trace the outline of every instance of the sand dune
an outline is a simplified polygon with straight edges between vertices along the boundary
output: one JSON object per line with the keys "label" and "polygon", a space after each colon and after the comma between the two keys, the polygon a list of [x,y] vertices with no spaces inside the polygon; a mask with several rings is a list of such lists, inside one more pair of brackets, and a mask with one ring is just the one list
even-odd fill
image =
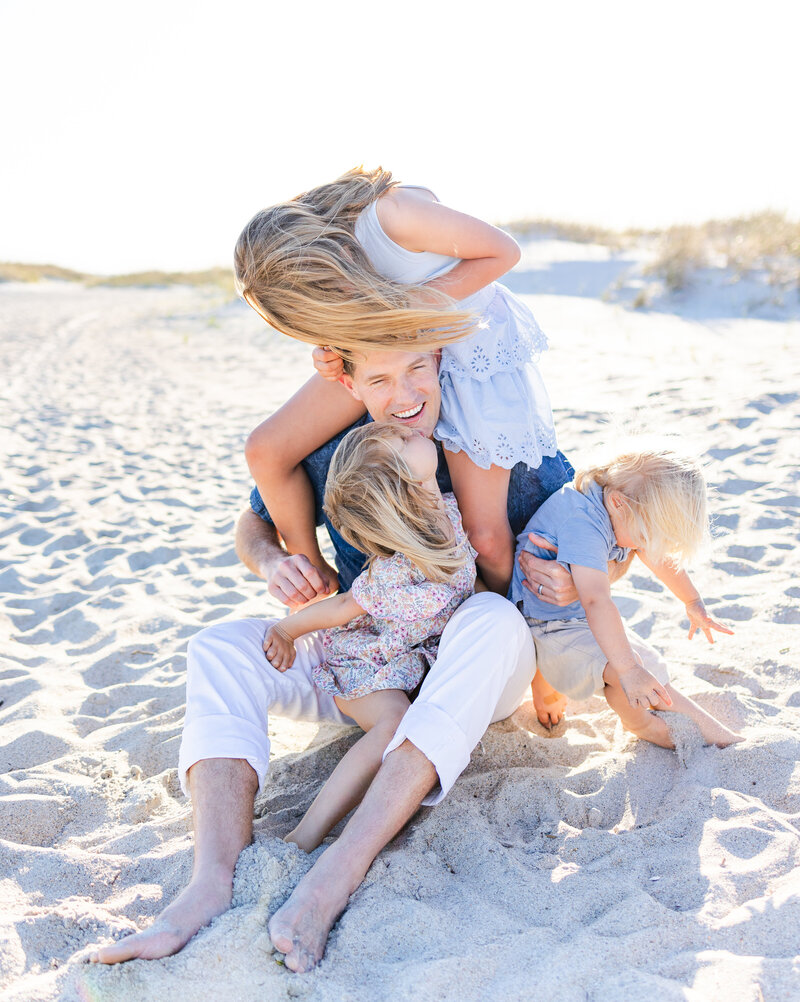
{"label": "sand dune", "polygon": [[356,732],[275,720],[273,779],[257,806],[256,838],[237,868],[234,906],[176,957],[106,969],[81,964],[74,953],[148,921],[187,881],[191,865],[190,806],[179,790],[175,770],[183,711],[186,638],[218,619],[275,612],[264,586],[237,564],[232,529],[250,488],[241,450],[247,430],[288,396],[309,372],[308,350],[269,333],[249,310],[213,291],[86,288],[59,283],[0,286],[3,432],[0,588],[3,594],[0,728],[0,905],[0,986],[9,1002],[91,999],[308,1000],[651,999],[778,1000],[798,996],[797,931],[800,926],[800,719],[797,442],[800,438],[800,322],[770,312],[740,320],[702,300],[702,289],[672,312],[635,312],[596,298],[591,274],[579,294],[547,294],[532,277],[529,301],[553,346],[543,362],[563,447],[574,460],[609,433],[607,417],[635,418],[686,436],[708,462],[719,535],[712,554],[694,576],[710,607],[737,631],[714,645],[687,640],[678,604],[643,571],[635,571],[619,590],[619,605],[632,628],[668,653],[678,685],[748,738],[725,751],[702,747],[689,726],[677,727],[678,752],[664,751],[627,737],[601,699],[571,704],[567,720],[550,735],[537,724],[530,702],[487,733],[465,774],[442,806],[424,810],[378,859],[333,934],[322,966],[308,976],[291,975],[275,961],[265,923],[313,860],[281,841]]}

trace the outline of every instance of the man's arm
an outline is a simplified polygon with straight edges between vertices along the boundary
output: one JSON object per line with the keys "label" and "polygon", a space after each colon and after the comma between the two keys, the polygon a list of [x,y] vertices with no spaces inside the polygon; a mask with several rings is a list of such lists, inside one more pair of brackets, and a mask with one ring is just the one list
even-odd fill
{"label": "man's arm", "polygon": [[246,509],[240,516],[236,527],[235,544],[237,556],[251,572],[268,582],[268,592],[283,604],[295,609],[315,599],[329,595],[337,589],[336,579],[327,580],[305,555],[289,555],[283,545],[275,526],[263,519],[250,509]]}
{"label": "man's arm", "polygon": [[[544,601],[562,608],[580,599],[572,577],[568,570],[555,560],[541,558],[524,550],[517,558],[525,577],[522,584]],[[627,571],[634,555],[632,551],[624,562],[610,561],[608,565],[608,579],[612,583],[620,579]],[[558,548],[542,537],[530,533],[528,537],[534,544],[557,554]],[[542,590],[538,591],[541,584]]]}

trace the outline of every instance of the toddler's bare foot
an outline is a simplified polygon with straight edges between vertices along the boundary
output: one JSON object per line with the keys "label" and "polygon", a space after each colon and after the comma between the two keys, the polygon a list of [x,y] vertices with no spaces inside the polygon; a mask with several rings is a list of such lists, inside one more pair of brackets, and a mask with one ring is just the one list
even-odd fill
{"label": "toddler's bare foot", "polygon": [[113,964],[133,959],[156,959],[172,955],[182,949],[198,930],[209,923],[213,918],[227,910],[232,898],[232,875],[226,871],[216,871],[208,873],[197,873],[189,884],[173,903],[164,909],[149,928],[126,937],[114,944],[98,949],[89,955],[89,961],[94,963]]}
{"label": "toddler's bare foot", "polygon": [[712,724],[705,724],[701,728],[704,740],[707,744],[713,744],[719,747],[725,747],[745,740],[745,736],[731,730],[718,721],[714,720]]}
{"label": "toddler's bare foot", "polygon": [[537,668],[531,687],[534,705],[539,722],[549,730],[562,720],[567,700],[565,696],[552,687]]}

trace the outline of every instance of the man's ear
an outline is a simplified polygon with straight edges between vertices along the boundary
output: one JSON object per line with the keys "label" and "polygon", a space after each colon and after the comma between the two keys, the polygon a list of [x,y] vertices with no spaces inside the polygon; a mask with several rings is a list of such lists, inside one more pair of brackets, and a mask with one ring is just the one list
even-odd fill
{"label": "man's ear", "polygon": [[354,383],[352,376],[346,373],[343,373],[339,380],[340,382],[355,399],[360,402],[364,402]]}

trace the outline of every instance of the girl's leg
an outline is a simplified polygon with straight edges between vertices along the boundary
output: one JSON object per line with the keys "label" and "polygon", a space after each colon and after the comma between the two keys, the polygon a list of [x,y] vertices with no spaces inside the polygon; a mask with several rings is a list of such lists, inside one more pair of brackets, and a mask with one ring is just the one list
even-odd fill
{"label": "girl's leg", "polygon": [[313,851],[336,824],[359,804],[378,771],[385,750],[410,705],[408,697],[401,689],[381,690],[356,699],[347,700],[336,697],[336,702],[342,712],[354,719],[366,733],[347,752],[321,790],[298,825],[285,837],[285,841],[295,843],[306,852]]}
{"label": "girl's leg", "polygon": [[[666,748],[674,748],[666,723],[650,711],[631,707],[620,684],[616,672],[607,665],[604,674],[606,684],[604,693],[609,704],[619,715],[625,727],[640,737]],[[693,701],[667,684],[665,688],[673,702],[671,706],[661,703],[653,704],[653,710],[678,712],[684,714],[696,723],[706,744],[713,744],[722,747],[744,740],[743,736],[732,731],[705,711]]]}
{"label": "girl's leg", "polygon": [[289,401],[250,433],[245,448],[247,462],[266,507],[289,552],[293,554],[303,554],[326,575],[335,591],[336,574],[323,559],[316,539],[314,498],[310,483],[301,463],[307,456],[353,423],[365,413],[364,405],[354,399],[340,383],[328,381],[316,373]]}
{"label": "girl's leg", "polygon": [[494,465],[485,470],[475,465],[464,451],[455,453],[445,450],[449,471],[465,529],[474,548],[478,551],[477,564],[484,582],[490,590],[505,596],[509,586],[513,569],[514,541],[507,515],[507,500],[510,471]]}

